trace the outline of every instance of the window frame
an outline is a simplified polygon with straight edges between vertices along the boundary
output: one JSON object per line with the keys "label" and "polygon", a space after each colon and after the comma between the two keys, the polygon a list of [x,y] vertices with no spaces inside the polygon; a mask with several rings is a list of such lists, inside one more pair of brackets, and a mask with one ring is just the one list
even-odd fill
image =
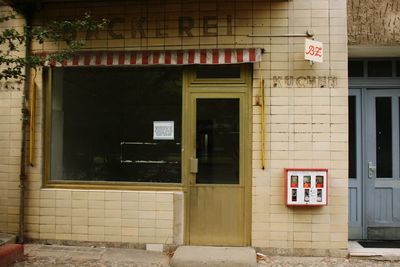
{"label": "window frame", "polygon": [[[187,77],[191,86],[195,86],[204,87],[205,84],[218,84],[222,86],[227,83],[230,87],[240,86],[240,87],[249,82],[249,75],[246,75],[248,67],[248,65],[252,65],[249,63],[241,63],[239,64],[231,64],[234,65],[238,65],[240,68],[240,77],[238,78],[197,78],[196,71],[197,67],[196,66],[192,66],[188,68],[189,71]],[[214,65],[209,65],[212,66]]]}
{"label": "window frame", "polygon": [[[44,87],[43,108],[44,119],[43,124],[43,158],[44,163],[43,166],[43,188],[50,188],[75,189],[97,189],[102,190],[106,189],[119,190],[146,190],[169,191],[173,190],[178,191],[183,191],[184,182],[183,179],[183,172],[181,172],[181,179],[180,183],[143,182],[112,181],[66,180],[51,180],[51,146],[52,114],[51,110],[52,104],[52,81],[53,75],[52,68],[43,68],[43,83]],[[182,151],[181,154],[181,170],[183,170],[184,160]],[[183,94],[185,90],[185,87],[183,83],[182,90],[182,101],[183,101]],[[182,116],[183,118],[184,103],[182,102]],[[183,135],[181,142],[183,145]],[[182,75],[184,76],[184,71],[182,71]]]}
{"label": "window frame", "polygon": [[[185,176],[185,170],[187,163],[185,158],[186,154],[184,150],[186,139],[185,127],[184,114],[189,103],[184,102],[188,93],[189,87],[193,90],[206,91],[215,91],[224,92],[225,90],[232,90],[240,92],[244,90],[243,85],[251,85],[252,77],[249,72],[252,68],[252,64],[240,63],[240,78],[208,78],[196,79],[196,66],[184,66],[182,73],[182,129],[181,142],[182,146],[181,159],[181,179],[180,183],[137,182],[115,181],[88,181],[66,180],[54,180],[50,179],[51,157],[51,124],[52,116],[51,112],[52,102],[52,67],[43,68],[42,82],[44,92],[42,100],[43,102],[43,122],[42,137],[43,167],[42,188],[48,188],[72,189],[111,190],[129,190],[152,191],[178,191],[185,192],[188,182]],[[107,68],[118,68],[116,67],[104,67]],[[214,88],[209,86],[214,84]]]}

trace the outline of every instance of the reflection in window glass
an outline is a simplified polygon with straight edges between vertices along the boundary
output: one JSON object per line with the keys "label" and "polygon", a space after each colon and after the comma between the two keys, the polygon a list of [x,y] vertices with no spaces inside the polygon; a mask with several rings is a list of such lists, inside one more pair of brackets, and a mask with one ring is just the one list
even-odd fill
{"label": "reflection in window glass", "polygon": [[392,178],[392,126],[391,97],[377,97],[376,100],[376,148],[377,170],[377,178]]}
{"label": "reflection in window glass", "polygon": [[349,77],[363,77],[364,75],[364,62],[362,61],[355,61],[349,60],[348,63],[348,73]]}
{"label": "reflection in window glass", "polygon": [[239,184],[239,99],[197,99],[196,147],[197,157],[199,161],[197,177],[196,182],[203,184]]}
{"label": "reflection in window glass", "polygon": [[375,60],[370,60],[372,61],[368,61],[368,76],[371,77],[392,77],[392,61],[386,60],[385,61],[379,60],[381,61]]}
{"label": "reflection in window glass", "polygon": [[[51,124],[51,180],[107,181],[154,182],[177,183],[181,182],[181,143],[182,77],[181,69],[173,68],[55,68],[53,74]],[[154,121],[172,121],[174,126],[174,136],[164,141],[153,137],[153,127]]]}
{"label": "reflection in window glass", "polygon": [[349,174],[349,178],[356,178],[357,176],[357,139],[356,118],[356,96],[349,96],[349,102],[348,100],[349,110],[348,118],[349,124]]}

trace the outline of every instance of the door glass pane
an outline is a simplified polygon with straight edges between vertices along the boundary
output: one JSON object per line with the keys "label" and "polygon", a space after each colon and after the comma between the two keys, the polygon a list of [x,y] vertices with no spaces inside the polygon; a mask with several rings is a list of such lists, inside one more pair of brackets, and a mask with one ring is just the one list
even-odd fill
{"label": "door glass pane", "polygon": [[201,65],[203,66],[198,66],[196,73],[197,78],[206,79],[206,78],[210,79],[217,78],[240,78],[240,74],[241,70],[240,65],[211,65],[213,66]]}
{"label": "door glass pane", "polygon": [[202,184],[239,184],[239,117],[239,99],[197,99],[196,138],[196,150],[198,161],[198,170],[196,182]]}
{"label": "door glass pane", "polygon": [[391,97],[377,97],[376,100],[376,148],[377,170],[377,178],[392,178],[392,130]]}
{"label": "door glass pane", "polygon": [[396,61],[396,76],[399,77],[400,77],[400,61]]}
{"label": "door glass pane", "polygon": [[357,134],[356,123],[356,96],[349,96],[349,119],[348,117],[349,125],[349,178],[356,178],[357,176],[357,137],[356,132]]}
{"label": "door glass pane", "polygon": [[364,62],[362,61],[348,61],[348,73],[349,77],[363,77],[364,75],[364,67],[363,69]]}
{"label": "door glass pane", "polygon": [[384,60],[386,61],[378,61],[372,60],[374,61],[368,61],[368,76],[371,77],[392,77],[392,61]]}

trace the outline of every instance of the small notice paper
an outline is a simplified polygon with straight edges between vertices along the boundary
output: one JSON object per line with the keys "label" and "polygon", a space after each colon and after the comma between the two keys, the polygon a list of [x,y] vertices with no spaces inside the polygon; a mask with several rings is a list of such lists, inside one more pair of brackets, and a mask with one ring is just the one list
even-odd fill
{"label": "small notice paper", "polygon": [[309,60],[315,62],[322,63],[323,61],[323,43],[321,42],[309,39],[305,39],[305,48],[304,55],[306,60]]}
{"label": "small notice paper", "polygon": [[156,140],[174,140],[174,121],[154,121],[153,124],[153,139]]}

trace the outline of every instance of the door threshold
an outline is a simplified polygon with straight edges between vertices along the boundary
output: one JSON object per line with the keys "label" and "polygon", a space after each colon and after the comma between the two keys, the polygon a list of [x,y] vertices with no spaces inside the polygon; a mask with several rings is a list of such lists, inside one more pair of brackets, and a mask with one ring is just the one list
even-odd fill
{"label": "door threshold", "polygon": [[361,241],[357,241],[362,247],[367,248],[395,248],[400,249],[400,240],[363,240]]}

